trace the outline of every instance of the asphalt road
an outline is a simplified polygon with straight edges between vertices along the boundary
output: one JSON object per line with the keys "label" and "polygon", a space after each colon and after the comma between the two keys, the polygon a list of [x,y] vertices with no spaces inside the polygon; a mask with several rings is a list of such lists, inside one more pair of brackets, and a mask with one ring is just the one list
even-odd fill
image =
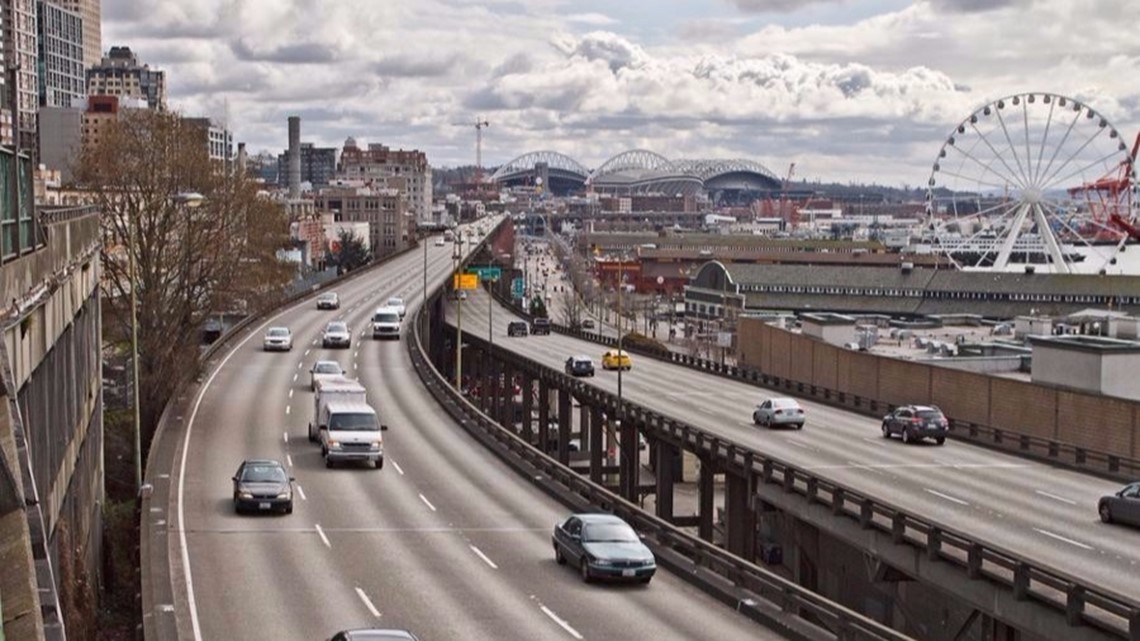
{"label": "asphalt road", "polygon": [[[361,626],[408,627],[424,639],[773,639],[783,638],[732,612],[678,578],[662,570],[649,587],[584,585],[573,570],[554,564],[549,530],[567,511],[510,470],[453,423],[419,384],[402,342],[377,342],[364,335],[371,310],[392,295],[404,295],[412,314],[422,287],[422,253],[412,252],[374,274],[340,286],[341,310],[317,311],[311,300],[293,307],[269,322],[291,326],[296,342],[292,353],[263,353],[260,330],[236,347],[206,386],[187,437],[184,482],[178,500],[184,513],[186,553],[193,583],[193,603],[201,639],[326,639],[336,630]],[[313,360],[333,358],[363,381],[385,424],[385,466],[378,471],[367,468],[325,469],[317,447],[306,440],[306,427],[313,407],[307,371]],[[297,479],[296,511],[289,516],[237,516],[232,512],[230,478],[243,458],[272,457],[285,461]],[[321,350],[318,338],[325,322],[344,319],[355,331],[351,349]],[[442,281],[450,267],[452,246],[428,247],[432,281]],[[179,565],[181,537],[171,536],[172,558]]]}
{"label": "asphalt road", "polygon": [[[1135,597],[1140,591],[1140,531],[1098,522],[1097,499],[1119,489],[1121,484],[963,443],[905,445],[898,439],[883,439],[878,420],[803,399],[808,422],[802,431],[763,429],[750,423],[753,407],[776,394],[766,390],[634,354],[632,370],[623,374],[623,397],[706,430],[797,465],[879,499],[890,501],[908,512],[938,520],[978,538],[1070,574],[1093,585]],[[617,373],[600,369],[603,346],[557,334],[508,339],[505,325],[516,317],[500,306],[494,311],[495,343],[561,370],[566,357],[577,353],[593,356],[598,374],[588,382],[616,393]],[[464,327],[478,327],[481,336],[487,332],[487,294],[480,291],[464,309]]]}

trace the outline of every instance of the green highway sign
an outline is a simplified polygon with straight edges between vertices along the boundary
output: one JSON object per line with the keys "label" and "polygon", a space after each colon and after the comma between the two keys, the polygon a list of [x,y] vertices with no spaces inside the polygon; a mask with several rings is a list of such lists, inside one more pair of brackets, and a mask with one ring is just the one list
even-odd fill
{"label": "green highway sign", "polygon": [[477,274],[480,280],[485,281],[498,281],[502,275],[502,270],[500,267],[492,266],[472,266],[467,268],[467,272]]}

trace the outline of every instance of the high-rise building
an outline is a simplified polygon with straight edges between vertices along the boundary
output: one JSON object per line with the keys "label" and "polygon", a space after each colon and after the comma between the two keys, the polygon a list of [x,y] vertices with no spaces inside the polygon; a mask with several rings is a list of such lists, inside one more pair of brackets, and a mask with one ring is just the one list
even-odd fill
{"label": "high-rise building", "polygon": [[98,65],[102,59],[101,18],[101,0],[51,0],[57,4],[80,15],[83,22],[83,67],[86,68]]}
{"label": "high-rise building", "polygon": [[84,109],[77,107],[39,107],[39,136],[38,161],[49,170],[59,171],[63,184],[69,184],[73,177],[73,170],[81,152],[83,139],[82,135],[84,116]]}
{"label": "high-rise building", "polygon": [[15,120],[20,136],[20,147],[26,149],[34,149],[36,145],[36,121],[38,105],[38,63],[36,0],[2,0],[2,24],[5,63],[16,66],[14,74],[5,74],[9,91],[5,92],[4,108],[11,109],[12,104],[11,85],[14,76],[18,116]]}
{"label": "high-rise building", "polygon": [[84,67],[83,19],[79,13],[67,9],[48,0],[38,0],[37,5],[38,20],[37,27],[39,56],[38,67],[38,106],[57,107],[72,107],[74,102],[86,96],[86,81]]}
{"label": "high-rise building", "polygon": [[367,182],[393,177],[406,178],[408,187],[407,198],[409,208],[421,222],[430,220],[432,203],[432,173],[425,154],[417,150],[393,150],[381,144],[369,144],[367,149],[361,149],[353,138],[348,138],[344,145],[339,166],[339,176],[349,180],[361,180]]}
{"label": "high-rise building", "polygon": [[[336,173],[336,157],[337,149],[333,147],[325,148],[316,148],[313,143],[300,143],[301,172],[300,182],[309,182],[314,189],[329,185]],[[283,183],[288,174],[289,154],[287,150],[278,156],[278,175]]]}
{"label": "high-rise building", "polygon": [[137,56],[127,47],[111,47],[109,53],[101,59],[100,63],[86,70],[87,95],[109,95],[146,100],[150,109],[166,110],[165,71],[153,70],[147,64],[140,64]]}
{"label": "high-rise building", "polygon": [[230,172],[234,160],[233,139],[232,133],[226,128],[208,118],[184,118],[184,122],[200,129],[204,139],[203,143],[207,148],[210,159],[223,171]]}

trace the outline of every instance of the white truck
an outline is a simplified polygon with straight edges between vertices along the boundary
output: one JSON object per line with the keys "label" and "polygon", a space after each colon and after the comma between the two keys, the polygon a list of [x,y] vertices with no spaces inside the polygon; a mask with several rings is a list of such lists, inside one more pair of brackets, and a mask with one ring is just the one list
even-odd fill
{"label": "white truck", "polygon": [[372,334],[374,339],[394,339],[399,340],[400,334],[400,312],[398,308],[387,306],[383,306],[376,309],[373,314],[371,322],[372,326]]}
{"label": "white truck", "polygon": [[320,443],[326,466],[330,468],[339,462],[361,461],[372,463],[377,471],[383,467],[383,445],[382,432],[388,428],[380,423],[376,411],[367,402],[365,389],[358,381],[342,377],[318,380],[314,398],[314,416],[308,427],[309,440]]}

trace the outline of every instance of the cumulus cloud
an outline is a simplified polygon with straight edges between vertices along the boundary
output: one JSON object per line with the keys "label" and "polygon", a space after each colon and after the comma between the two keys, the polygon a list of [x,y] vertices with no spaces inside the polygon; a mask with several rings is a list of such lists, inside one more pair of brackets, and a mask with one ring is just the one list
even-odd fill
{"label": "cumulus cloud", "polygon": [[936,10],[961,13],[984,12],[1018,6],[1026,6],[1032,4],[1031,0],[928,0]]}
{"label": "cumulus cloud", "polygon": [[742,11],[756,13],[784,13],[799,10],[810,4],[815,4],[836,3],[844,1],[842,0],[730,0],[732,4]]}

